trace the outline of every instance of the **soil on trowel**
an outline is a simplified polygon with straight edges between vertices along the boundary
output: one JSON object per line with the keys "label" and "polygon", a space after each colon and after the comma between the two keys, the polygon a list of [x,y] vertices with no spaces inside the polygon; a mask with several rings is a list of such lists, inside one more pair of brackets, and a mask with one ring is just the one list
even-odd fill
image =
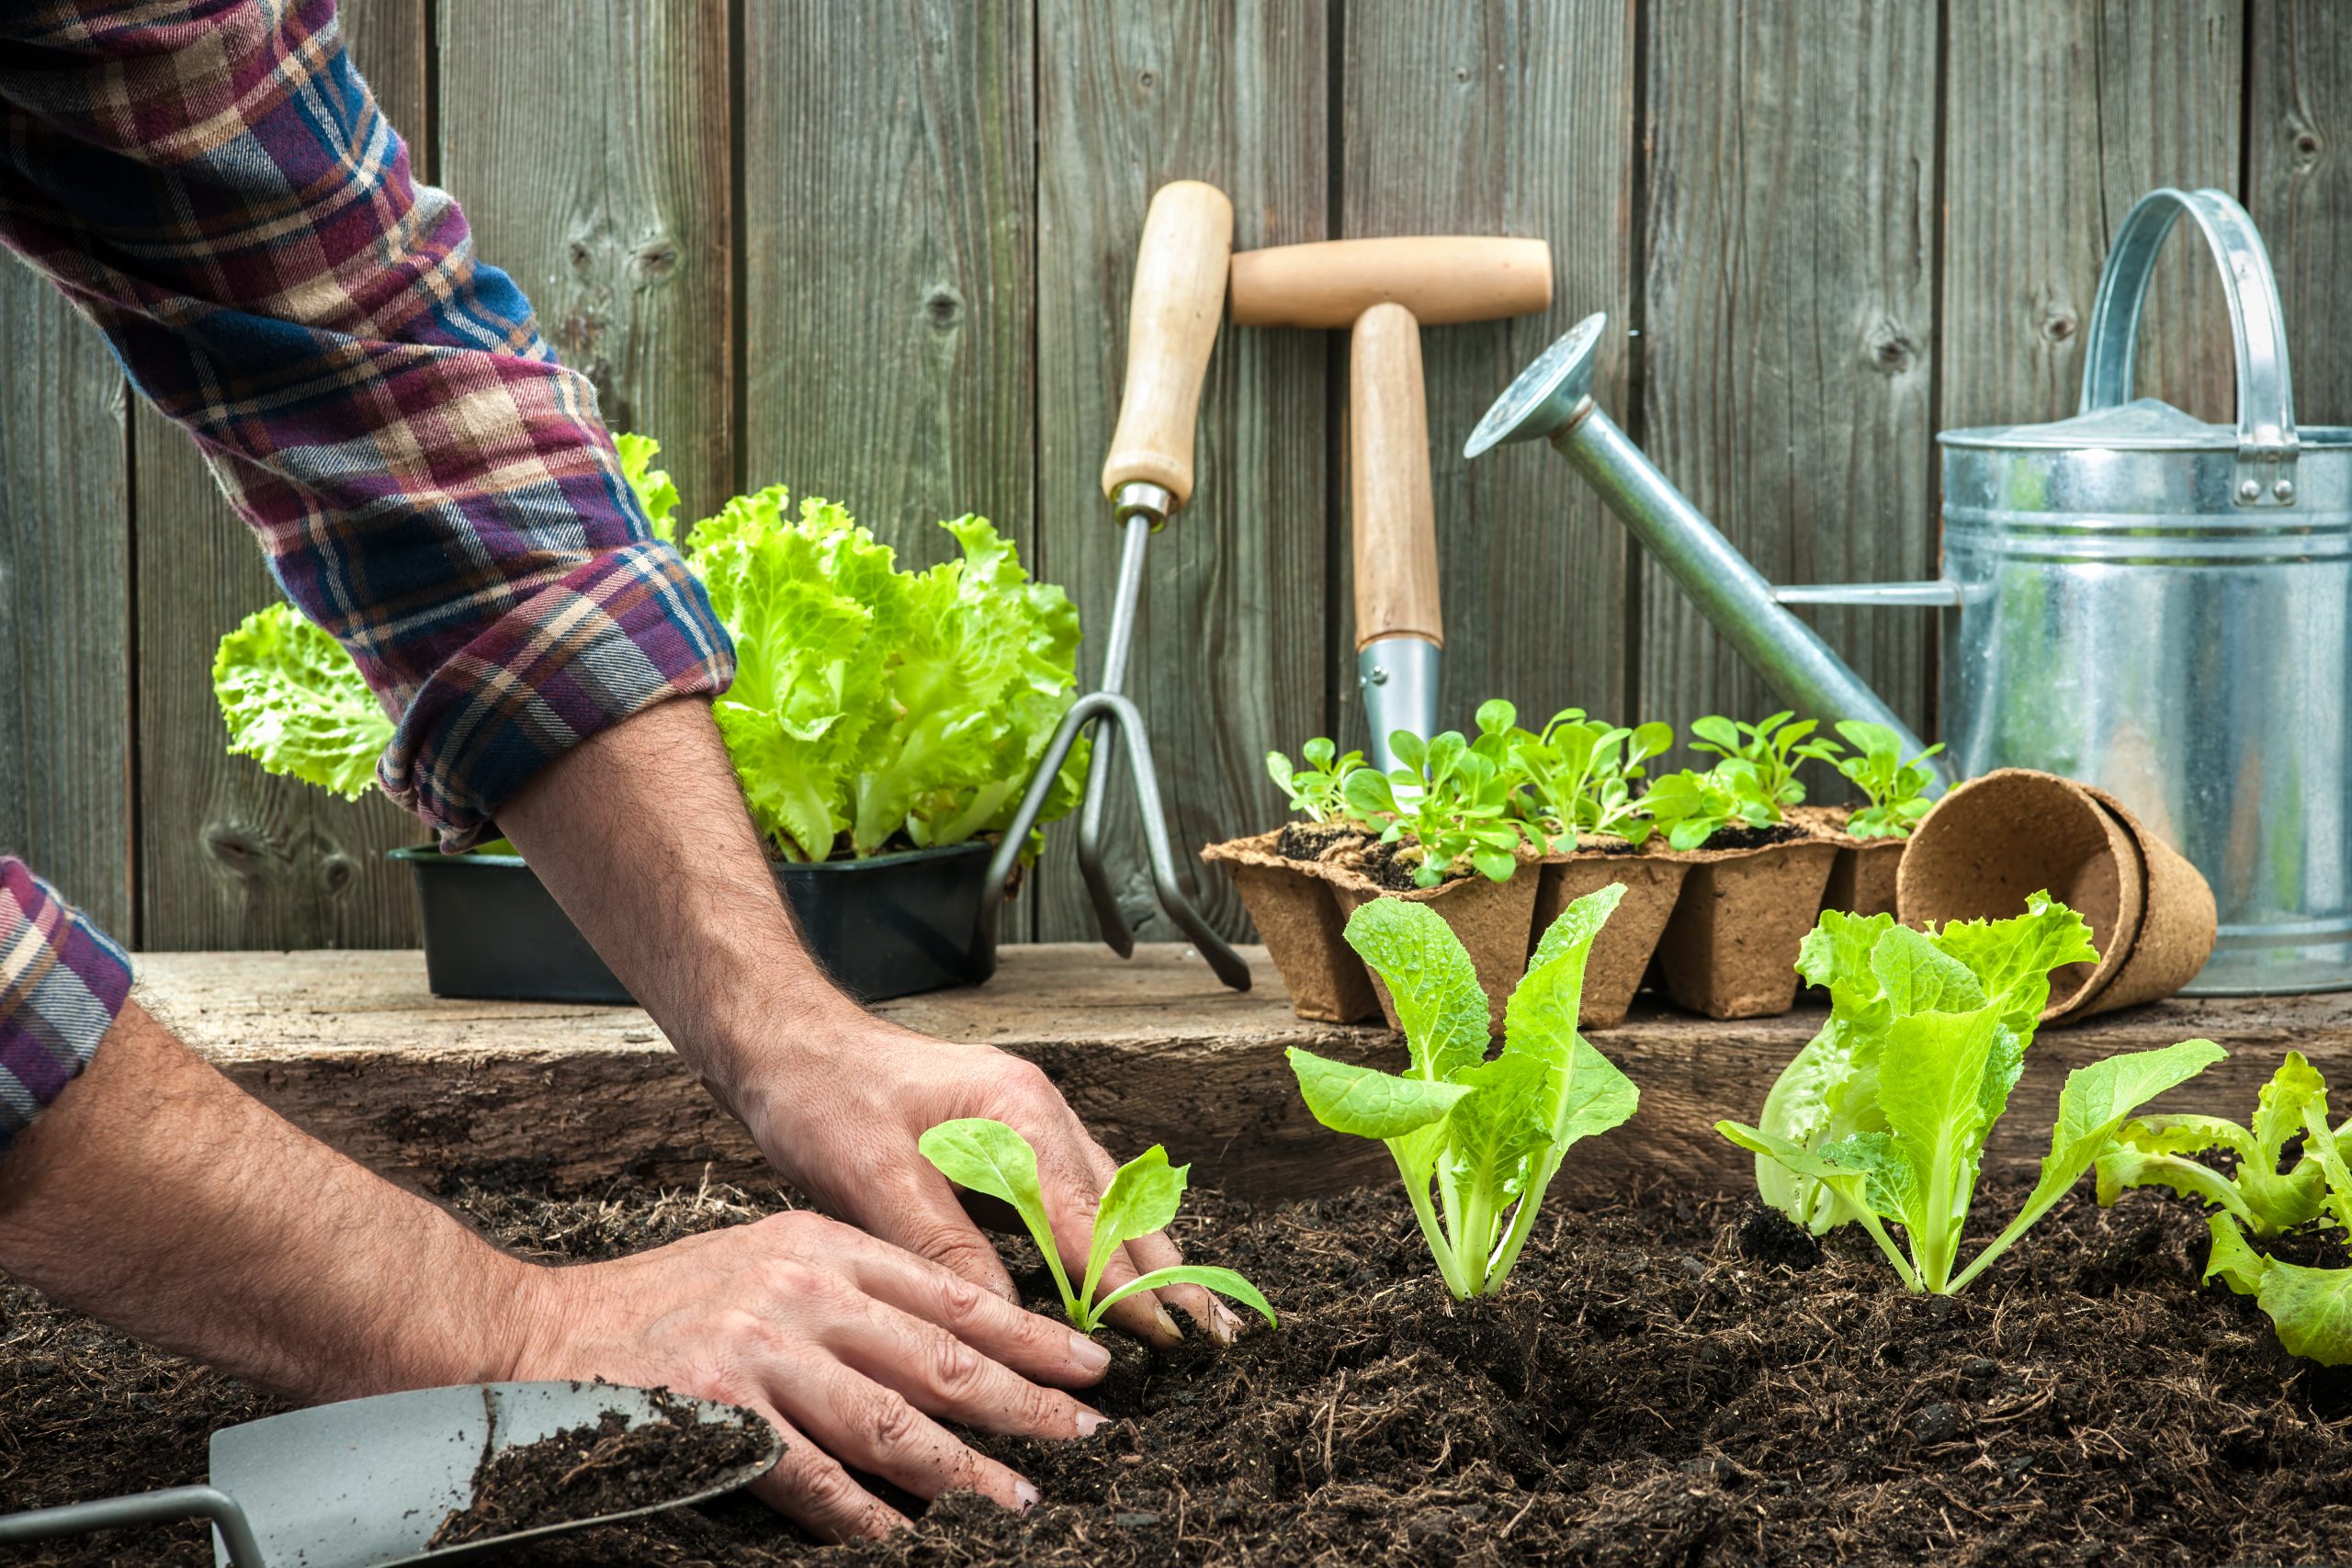
{"label": "soil on trowel", "polygon": [[433,1550],[539,1528],[628,1512],[705,1492],[735,1470],[758,1461],[770,1446],[767,1432],[742,1420],[703,1421],[694,1408],[657,1392],[654,1416],[632,1426],[626,1412],[607,1409],[595,1423],[585,1423],[530,1443],[492,1451],[488,1442],[472,1477],[472,1503],[446,1516],[427,1545]]}
{"label": "soil on trowel", "polygon": [[1367,841],[1371,836],[1355,827],[1345,823],[1289,823],[1277,833],[1274,847],[1279,855],[1294,861],[1312,862],[1335,850],[1355,847]]}
{"label": "soil on trowel", "polygon": [[[1190,1194],[1177,1238],[1193,1258],[1237,1267],[1268,1291],[1284,1320],[1221,1353],[1197,1341],[1161,1354],[1115,1340],[1113,1371],[1087,1397],[1113,1418],[1091,1440],[1057,1444],[974,1438],[1035,1482],[1046,1500],[1023,1515],[963,1495],[934,1504],[896,1539],[846,1548],[814,1547],[744,1495],[499,1550],[482,1561],[535,1568],[646,1563],[672,1568],[1311,1565],[1846,1563],[2202,1564],[2343,1562],[2352,1525],[2352,1377],[2288,1358],[2255,1304],[2199,1281],[2208,1232],[2188,1202],[2148,1190],[2099,1211],[2085,1184],[1959,1298],[1909,1296],[1867,1239],[1843,1231],[1817,1240],[1746,1198],[1701,1198],[1648,1187],[1596,1211],[1547,1208],[1501,1296],[1466,1304],[1447,1296],[1394,1184],[1348,1198],[1254,1208]],[[268,1408],[239,1385],[132,1345],[12,1286],[0,1346],[0,1496],[12,1508],[198,1480],[209,1429]],[[717,1190],[686,1198],[617,1190],[591,1200],[455,1193],[458,1207],[501,1238],[547,1255],[598,1257],[746,1218],[775,1202]],[[17,1562],[209,1564],[201,1529],[180,1525],[41,1545]],[[1980,1194],[1970,1253],[2016,1211],[2023,1187],[2004,1181]],[[1032,1254],[1007,1247],[1034,1303],[1052,1293]]]}

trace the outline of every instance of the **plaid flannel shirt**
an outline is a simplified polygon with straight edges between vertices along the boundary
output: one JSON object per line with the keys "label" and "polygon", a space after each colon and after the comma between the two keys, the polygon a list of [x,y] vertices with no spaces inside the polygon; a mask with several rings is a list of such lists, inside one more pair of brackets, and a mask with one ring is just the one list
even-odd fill
{"label": "plaid flannel shirt", "polygon": [[[586,737],[673,695],[723,691],[734,673],[728,637],[674,548],[652,539],[582,377],[558,363],[511,279],[474,258],[466,219],[447,194],[412,180],[408,152],[346,58],[332,0],[0,0],[0,241],[53,282],[104,333],[133,385],[195,439],[295,606],[341,640],[397,726],[378,773],[383,787],[458,850],[488,836],[496,809],[539,769]],[[13,862],[0,868],[0,1143],[61,1089],[110,1024],[127,985],[120,953]]]}

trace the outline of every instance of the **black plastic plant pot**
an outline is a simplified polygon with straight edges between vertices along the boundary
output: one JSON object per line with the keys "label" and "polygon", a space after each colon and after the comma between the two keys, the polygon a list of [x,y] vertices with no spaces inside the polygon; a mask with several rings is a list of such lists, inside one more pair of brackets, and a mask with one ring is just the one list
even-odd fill
{"label": "black plastic plant pot", "polygon": [[[974,938],[992,844],[976,840],[953,846],[822,863],[772,863],[771,868],[811,952],[843,989],[867,1002],[983,981],[994,966]],[[457,998],[628,1004],[629,994],[520,857],[496,854],[444,855],[431,847],[391,852],[413,868],[420,895],[429,987],[435,995]]]}

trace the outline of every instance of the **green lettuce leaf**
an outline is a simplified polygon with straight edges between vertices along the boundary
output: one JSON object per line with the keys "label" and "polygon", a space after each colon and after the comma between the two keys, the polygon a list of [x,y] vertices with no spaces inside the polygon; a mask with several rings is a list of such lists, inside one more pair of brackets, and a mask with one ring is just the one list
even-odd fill
{"label": "green lettuce leaf", "polygon": [[229,732],[229,753],[253,758],[268,773],[293,777],[355,800],[374,787],[377,763],[393,738],[394,727],[339,642],[282,603],[252,614],[220,641],[211,668],[214,692]]}

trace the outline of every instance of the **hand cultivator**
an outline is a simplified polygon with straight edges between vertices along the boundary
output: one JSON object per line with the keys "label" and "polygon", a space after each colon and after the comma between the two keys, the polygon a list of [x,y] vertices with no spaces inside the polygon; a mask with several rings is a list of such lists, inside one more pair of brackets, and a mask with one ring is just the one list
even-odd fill
{"label": "hand cultivator", "polygon": [[1203,919],[1180,881],[1142,716],[1124,690],[1148,538],[1192,498],[1193,425],[1208,358],[1221,315],[1231,249],[1232,212],[1226,196],[1204,183],[1182,180],[1160,187],[1147,216],[1131,299],[1127,369],[1119,421],[1101,479],[1125,536],[1100,689],[1075,701],[1037,765],[1031,787],[1000,842],[985,880],[975,950],[993,955],[999,914],[1023,847],[1063,762],[1080,734],[1092,726],[1094,745],[1079,831],[1079,860],[1104,942],[1123,957],[1131,955],[1136,939],[1102,860],[1102,835],[1114,746],[1125,751],[1159,902],[1227,986],[1243,991],[1251,985],[1248,964]]}

